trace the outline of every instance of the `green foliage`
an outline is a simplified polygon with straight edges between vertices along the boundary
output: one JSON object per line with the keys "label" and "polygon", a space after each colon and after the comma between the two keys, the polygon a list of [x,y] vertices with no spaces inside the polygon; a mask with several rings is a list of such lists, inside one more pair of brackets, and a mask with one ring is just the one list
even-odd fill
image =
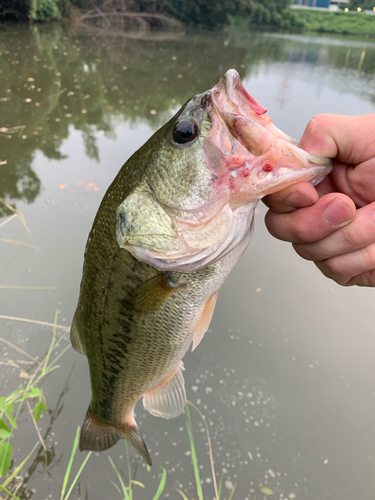
{"label": "green foliage", "polygon": [[267,0],[223,0],[215,2],[207,2],[207,0],[141,0],[140,6],[142,10],[148,10],[152,4],[159,10],[166,9],[173,16],[187,25],[196,27],[209,28],[221,28],[230,24],[235,24],[244,19],[246,24],[269,24],[284,28],[296,25],[297,19],[290,8],[290,0],[274,0],[270,2]]}
{"label": "green foliage", "polygon": [[[131,467],[128,448],[128,444],[125,440],[125,448],[126,460],[128,468],[128,485],[126,485],[123,479],[121,474],[112,458],[109,455],[108,458],[112,467],[115,472],[120,484],[120,488],[112,481],[111,481],[113,485],[116,489],[122,496],[124,500],[133,500],[133,485],[137,485],[143,488],[146,487],[141,483],[132,479]],[[156,492],[152,499],[153,500],[159,500],[165,488],[167,476],[166,468],[162,467],[163,470],[161,478]]]}
{"label": "green foliage", "polygon": [[40,400],[36,405],[33,410],[34,416],[35,421],[38,422],[40,418],[41,414],[41,412],[47,410],[47,408],[46,404],[44,400]]}
{"label": "green foliage", "polygon": [[55,0],[31,0],[30,4],[29,17],[30,19],[37,20],[56,19],[61,18],[61,13]]}
{"label": "green foliage", "polygon": [[66,491],[69,480],[72,467],[73,463],[77,450],[79,442],[80,431],[80,427],[77,427],[72,449],[67,468],[64,477],[61,492],[60,500],[68,500],[72,491],[80,476],[84,468],[92,453],[91,451],[87,454],[80,467],[69,488],[67,492]]}
{"label": "green foliage", "polygon": [[0,20],[3,19],[27,20],[44,21],[54,19],[58,19],[69,16],[70,10],[73,5],[84,9],[89,7],[89,0],[0,0]]}
{"label": "green foliage", "polygon": [[28,3],[24,0],[0,0],[0,19],[4,18],[5,19],[11,19],[24,20],[28,18],[29,7]]}
{"label": "green foliage", "polygon": [[143,11],[149,11],[152,7],[157,10],[162,10],[166,11],[173,17],[181,21],[185,24],[191,26],[210,29],[222,27],[230,23],[230,17],[235,15],[244,16],[250,16],[255,8],[255,4],[254,0],[224,0],[218,1],[196,0],[140,0],[140,9]]}
{"label": "green foliage", "polygon": [[[297,24],[297,19],[290,8],[290,0],[241,0],[222,0],[218,1],[196,0],[134,0],[131,5],[131,10],[146,12],[164,12],[187,25],[201,28],[216,29],[229,25],[233,19],[246,19],[247,24],[269,24],[286,29]],[[90,9],[90,0],[3,0],[4,6],[0,6],[0,17],[11,17],[26,18],[40,21],[59,18],[63,16],[68,17],[72,6],[84,9]],[[104,8],[102,0],[95,0],[94,3],[100,8]]]}
{"label": "green foliage", "polygon": [[0,477],[5,476],[7,473],[11,465],[11,457],[13,449],[12,445],[9,443],[4,441],[0,441]]}
{"label": "green foliage", "polygon": [[303,23],[303,29],[306,31],[310,31],[332,33],[347,35],[347,34],[356,35],[375,35],[375,16],[354,12],[345,12],[337,11],[333,12],[325,11],[316,11],[312,9],[295,9],[301,22]]}
{"label": "green foliage", "polygon": [[348,4],[343,4],[342,3],[341,8],[349,8],[347,9],[356,11],[358,7],[362,9],[363,10],[372,10],[375,5],[375,1],[373,0],[350,0]]}
{"label": "green foliage", "polygon": [[[41,416],[41,412],[47,410],[46,401],[42,391],[37,385],[46,375],[56,368],[56,361],[69,347],[66,348],[50,363],[50,357],[53,350],[65,336],[65,333],[58,339],[56,333],[56,328],[54,328],[51,343],[45,358],[40,363],[35,359],[36,366],[32,374],[28,374],[28,382],[18,387],[7,396],[0,397],[0,477],[8,476],[0,486],[0,491],[2,490],[6,492],[8,496],[17,499],[17,497],[7,490],[7,486],[22,469],[27,461],[33,453],[37,445],[33,449],[25,459],[10,473],[12,466],[12,459],[13,447],[10,443],[13,432],[18,429],[18,425],[17,421],[23,405],[26,403],[35,425]],[[58,311],[56,311],[55,318],[55,324],[57,320]],[[35,404],[31,410],[30,402]],[[45,447],[42,439],[41,444]]]}
{"label": "green foliage", "polygon": [[190,443],[191,450],[191,454],[193,466],[195,478],[197,491],[197,495],[199,500],[203,500],[203,494],[202,490],[199,470],[199,466],[197,457],[195,445],[193,433],[193,429],[190,414],[189,407],[186,403],[185,410],[187,417],[187,427]]}
{"label": "green foliage", "polygon": [[289,0],[280,0],[272,2],[268,2],[264,0],[253,0],[254,7],[249,15],[245,17],[237,14],[231,19],[232,25],[236,26],[243,29],[248,29],[250,25],[272,26],[278,28],[286,30],[292,28],[301,28],[303,25],[294,10],[290,8],[290,4]]}
{"label": "green foliage", "polygon": [[0,419],[0,438],[2,439],[6,439],[10,437],[11,436],[11,432],[10,427],[6,424],[4,420]]}
{"label": "green foliage", "polygon": [[[50,19],[57,19],[61,18],[61,13],[58,0],[2,0],[0,3],[0,19],[15,19],[24,20],[28,19],[42,21]],[[64,0],[67,1],[71,0]]]}

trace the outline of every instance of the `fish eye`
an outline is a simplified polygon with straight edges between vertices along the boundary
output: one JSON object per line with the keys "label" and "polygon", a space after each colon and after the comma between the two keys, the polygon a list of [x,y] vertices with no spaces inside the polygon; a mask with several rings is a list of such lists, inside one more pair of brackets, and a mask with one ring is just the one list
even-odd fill
{"label": "fish eye", "polygon": [[198,137],[199,131],[197,124],[192,120],[180,120],[175,126],[173,132],[173,141],[178,144],[185,144],[191,142]]}

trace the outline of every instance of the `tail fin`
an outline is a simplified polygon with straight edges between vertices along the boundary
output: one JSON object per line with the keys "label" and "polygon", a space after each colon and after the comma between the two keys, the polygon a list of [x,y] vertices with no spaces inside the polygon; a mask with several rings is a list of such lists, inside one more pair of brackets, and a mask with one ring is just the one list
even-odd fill
{"label": "tail fin", "polygon": [[128,427],[126,433],[123,437],[130,442],[133,446],[141,455],[147,464],[150,466],[152,465],[152,461],[148,451],[145,443],[140,433],[137,425],[134,420],[134,425]]}
{"label": "tail fin", "polygon": [[93,414],[89,408],[86,414],[81,431],[79,447],[81,451],[103,451],[110,448],[123,438],[130,442],[141,455],[147,464],[151,466],[152,464],[151,458],[133,416],[124,425],[122,429],[103,422],[97,419]]}

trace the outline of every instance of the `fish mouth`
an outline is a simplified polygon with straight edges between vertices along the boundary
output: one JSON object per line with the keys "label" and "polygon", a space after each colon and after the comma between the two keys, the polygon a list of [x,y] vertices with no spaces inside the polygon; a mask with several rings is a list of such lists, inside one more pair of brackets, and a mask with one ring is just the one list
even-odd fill
{"label": "fish mouth", "polygon": [[[227,126],[231,134],[253,155],[258,156],[265,153],[270,146],[272,141],[272,136],[282,139],[292,144],[296,145],[297,141],[277,128],[272,122],[271,116],[266,115],[267,109],[262,106],[247,92],[242,83],[239,73],[234,69],[230,69],[223,76],[219,82],[211,91],[213,104],[215,110],[221,117]],[[272,135],[264,133],[266,128]]]}
{"label": "fish mouth", "polygon": [[242,203],[252,202],[301,180],[316,183],[329,173],[332,164],[329,160],[314,157],[297,147],[297,142],[274,125],[266,109],[262,106],[246,91],[236,70],[230,68],[210,91],[212,107],[209,112],[212,123],[210,132],[203,146],[208,167],[218,176],[218,189],[229,189],[230,202],[234,201]]}
{"label": "fish mouth", "polygon": [[235,112],[243,116],[250,116],[254,114],[260,116],[266,113],[268,111],[262,106],[247,92],[242,83],[239,73],[234,69],[229,69],[223,76],[217,85],[212,90],[213,100],[218,110]]}

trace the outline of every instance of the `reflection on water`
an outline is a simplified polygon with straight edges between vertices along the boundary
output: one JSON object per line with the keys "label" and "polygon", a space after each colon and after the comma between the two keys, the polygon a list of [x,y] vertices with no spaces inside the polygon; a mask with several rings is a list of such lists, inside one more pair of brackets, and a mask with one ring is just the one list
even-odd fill
{"label": "reflection on water", "polygon": [[[114,138],[115,117],[132,123],[145,122],[156,128],[166,120],[172,110],[176,109],[192,95],[211,87],[229,67],[236,67],[243,77],[257,71],[260,65],[288,62],[294,64],[310,65],[332,71],[331,81],[324,82],[345,89],[356,84],[352,77],[355,71],[363,89],[363,81],[371,82],[375,73],[375,50],[373,46],[363,49],[358,43],[351,47],[318,43],[312,39],[309,44],[302,40],[292,42],[286,38],[241,35],[237,33],[223,35],[217,34],[178,37],[174,40],[138,40],[122,38],[89,37],[86,33],[65,31],[62,26],[34,26],[29,29],[16,28],[4,30],[0,38],[0,99],[1,113],[0,142],[1,146],[0,169],[1,179],[0,196],[32,202],[40,192],[40,181],[31,168],[36,150],[41,151],[49,159],[62,159],[61,146],[69,135],[69,126],[81,131],[86,155],[99,161],[96,134],[99,130]],[[373,101],[375,96],[373,87],[364,90]]]}
{"label": "reflection on water", "polygon": [[[231,66],[239,71],[248,90],[269,110],[277,125],[291,135],[300,136],[309,118],[318,112],[362,113],[375,111],[374,85],[375,45],[367,42],[255,33],[146,33],[146,39],[111,34],[98,36],[96,31],[73,29],[59,25],[5,26],[0,27],[0,194],[23,212],[32,231],[28,240],[42,252],[0,241],[2,254],[1,284],[54,285],[56,291],[0,291],[1,314],[51,321],[54,309],[61,309],[61,323],[69,325],[76,304],[84,243],[102,195],[124,161],[192,95],[212,87]],[[340,289],[320,276],[310,264],[297,259],[290,248],[268,237],[258,214],[256,234],[249,249],[222,290],[212,326],[199,348],[185,358],[187,395],[208,416],[217,472],[224,474],[223,499],[229,496],[230,486],[238,482],[234,499],[262,498],[259,488],[268,486],[276,493],[272,498],[349,500],[372,497],[375,486],[371,462],[375,456],[373,386],[373,298],[368,291]],[[39,423],[49,452],[46,471],[43,447],[30,467],[24,498],[58,498],[76,425],[81,424],[89,399],[88,371],[84,358],[70,351],[60,360],[59,377],[52,374],[43,385],[50,411]],[[149,416],[139,408],[137,418],[156,464],[150,473],[132,454],[133,477],[145,484],[148,492],[156,492],[161,465],[169,470],[165,498],[178,499],[177,487],[190,498],[196,497],[184,416],[167,422]],[[111,484],[114,476],[105,453],[89,460],[75,498],[120,498]],[[40,327],[11,323],[0,322],[1,335],[36,356],[43,356],[51,334]],[[206,499],[213,495],[203,426],[192,413]],[[27,415],[14,438],[15,449],[22,449],[16,461],[25,457],[36,441]],[[0,381],[7,394],[19,381],[19,369],[9,366],[0,373]],[[13,221],[0,229],[8,239],[26,239],[22,227]],[[126,477],[123,443],[109,451]],[[152,497],[140,489],[134,499]],[[0,346],[2,359],[9,352]]]}

